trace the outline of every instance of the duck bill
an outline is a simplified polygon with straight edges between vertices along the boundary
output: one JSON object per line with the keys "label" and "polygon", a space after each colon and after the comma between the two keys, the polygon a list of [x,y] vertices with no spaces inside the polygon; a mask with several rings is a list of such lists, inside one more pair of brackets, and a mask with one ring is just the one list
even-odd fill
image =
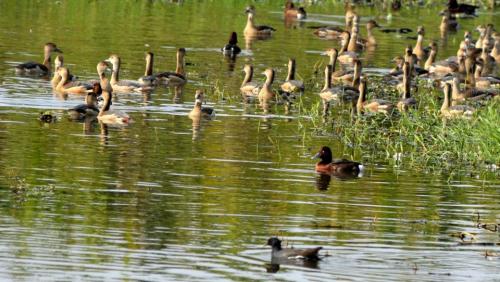
{"label": "duck bill", "polygon": [[310,158],[312,159],[316,159],[320,158],[320,153],[319,152],[317,153],[312,157]]}
{"label": "duck bill", "polygon": [[58,53],[62,53],[64,52],[60,49],[56,47],[53,51]]}

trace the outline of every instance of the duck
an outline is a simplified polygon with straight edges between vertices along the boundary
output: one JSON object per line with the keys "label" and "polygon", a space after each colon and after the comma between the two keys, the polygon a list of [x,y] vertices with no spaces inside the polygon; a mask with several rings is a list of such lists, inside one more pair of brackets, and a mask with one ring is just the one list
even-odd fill
{"label": "duck", "polygon": [[221,49],[222,53],[226,56],[231,56],[231,57],[235,56],[241,52],[240,46],[239,48],[237,44],[238,42],[237,37],[237,33],[233,31],[230,36],[228,43],[223,47]]}
{"label": "duck", "polygon": [[381,99],[373,99],[366,102],[366,85],[367,83],[365,78],[362,78],[359,87],[359,95],[356,107],[359,113],[366,111],[374,113],[383,113],[387,114],[394,108],[394,104],[389,101]]}
{"label": "duck", "polygon": [[244,98],[248,99],[257,97],[260,91],[260,87],[259,83],[252,81],[253,75],[253,66],[247,63],[244,67],[245,76],[241,85],[240,90]]}
{"label": "duck", "polygon": [[360,44],[359,30],[359,26],[356,24],[354,24],[352,28],[347,49],[348,52],[358,52],[363,50],[364,48],[364,46],[361,42]]}
{"label": "duck", "polygon": [[331,82],[332,66],[328,64],[325,68],[325,72],[324,85],[323,89],[320,91],[319,95],[323,102],[323,114],[326,115],[328,111],[329,106],[332,101],[334,102],[338,101],[343,102],[352,102],[357,99],[359,94],[359,90],[350,86],[340,86],[332,87]]}
{"label": "duck", "polygon": [[255,9],[253,6],[249,6],[246,10],[247,16],[247,21],[246,25],[244,29],[244,35],[247,37],[266,37],[271,36],[274,31],[277,31],[273,27],[264,25],[255,25],[254,20],[255,13]]}
{"label": "duck", "polygon": [[97,67],[96,67],[99,79],[99,80],[95,82],[99,82],[101,86],[101,89],[110,92],[112,92],[112,88],[107,78],[106,77],[105,72],[108,68],[109,70],[108,62],[104,61],[100,61],[97,65]]}
{"label": "duck", "polygon": [[320,160],[315,166],[315,171],[319,173],[333,174],[338,173],[350,173],[357,174],[361,171],[363,167],[361,163],[345,159],[333,159],[333,155],[331,149],[327,146],[323,146],[317,154],[312,158],[319,158]]}
{"label": "duck", "polygon": [[441,115],[446,118],[450,118],[464,116],[472,116],[475,110],[473,108],[466,105],[457,105],[451,106],[452,92],[451,86],[449,83],[445,83],[444,88],[443,86],[444,98],[443,103],[440,112]]}
{"label": "duck", "polygon": [[93,84],[93,91],[88,92],[85,99],[85,104],[81,104],[74,107],[68,110],[68,114],[69,114],[71,119],[76,120],[82,120],[88,117],[96,117],[99,112],[97,105],[97,96],[102,94],[102,89],[100,83],[97,82]]}
{"label": "duck", "polygon": [[315,27],[315,31],[312,33],[319,37],[330,39],[339,39],[345,31],[343,28],[335,26],[323,26],[319,27]]}
{"label": "duck", "polygon": [[397,106],[397,107],[400,112],[404,112],[411,108],[416,108],[417,104],[417,102],[415,98],[411,97],[411,85],[410,80],[411,82],[409,62],[405,62],[403,65],[403,92],[401,100],[398,101]]}
{"label": "duck", "polygon": [[56,85],[55,90],[58,92],[66,94],[84,94],[88,93],[88,91],[93,89],[93,86],[87,83],[79,82],[70,82],[69,79],[70,74],[68,69],[65,67],[59,67],[57,71],[58,74],[61,78],[58,84]]}
{"label": "duck", "polygon": [[161,72],[156,75],[160,82],[172,86],[179,86],[184,85],[187,81],[185,70],[184,71],[185,62],[184,58],[186,54],[186,48],[178,48],[176,55],[176,68],[175,72]]}
{"label": "duck", "polygon": [[200,120],[200,118],[203,118],[210,119],[215,116],[215,112],[213,108],[208,107],[204,107],[202,106],[204,99],[204,93],[202,90],[198,89],[195,94],[195,101],[193,109],[191,111],[188,116],[193,120]]}
{"label": "duck", "polygon": [[140,92],[145,91],[151,89],[148,87],[146,87],[137,81],[129,80],[120,80],[119,76],[121,64],[121,59],[118,55],[112,54],[106,61],[112,64],[112,73],[110,83],[114,93],[123,93]]}
{"label": "duck", "polygon": [[290,58],[288,64],[288,74],[286,80],[281,86],[282,91],[286,92],[287,93],[294,93],[303,92],[305,88],[303,82],[295,79],[296,62],[294,58]]}
{"label": "duck", "polygon": [[[102,90],[103,104],[98,113],[97,118],[100,122],[104,124],[108,124],[125,125],[130,123],[131,119],[129,115],[121,111],[113,110],[111,108],[112,102],[111,102],[113,94],[111,85],[109,81],[104,77],[101,82]],[[111,91],[107,90],[111,88]]]}
{"label": "duck", "polygon": [[48,42],[44,46],[44,59],[43,63],[32,62],[32,61],[20,64],[15,67],[16,74],[22,74],[41,75],[41,76],[50,74],[51,69],[51,56],[54,52],[58,53],[62,53],[62,50],[57,47],[55,43]]}
{"label": "duck", "polygon": [[[346,70],[342,70],[336,71],[332,73],[332,80],[335,81],[339,81],[347,84],[351,84],[352,87],[356,89],[358,88],[362,71],[362,64],[361,60],[357,59],[354,59],[353,64],[354,62],[354,67],[352,71]],[[334,64],[331,69],[334,70],[335,66]]]}
{"label": "duck", "polygon": [[357,13],[355,12],[354,7],[348,2],[350,1],[345,1],[344,10],[345,8],[345,22],[346,30],[351,30],[354,22],[355,17],[357,17]]}
{"label": "duck", "polygon": [[[452,81],[451,90],[452,91],[450,103],[454,105],[459,101],[463,101],[467,99],[472,100],[478,100],[489,97],[496,94],[495,90],[482,90],[472,87],[466,87],[464,90],[460,89],[460,79],[458,76],[454,76]],[[473,78],[473,75],[469,76]]]}
{"label": "duck", "polygon": [[427,54],[426,50],[424,50],[423,45],[423,41],[425,33],[425,30],[423,26],[419,26],[417,29],[417,41],[415,46],[413,49],[413,55],[414,53],[417,57],[418,61],[423,61]]}
{"label": "duck", "polygon": [[493,49],[491,50],[490,54],[495,60],[497,64],[500,64],[500,39],[496,39],[494,45]]}
{"label": "duck", "polygon": [[260,106],[264,106],[268,105],[269,101],[270,101],[276,97],[276,95],[272,89],[272,84],[274,80],[275,75],[275,71],[271,68],[267,68],[263,73],[266,77],[266,79],[262,87],[259,92],[258,96],[259,102],[262,105]]}
{"label": "duck", "polygon": [[487,48],[483,48],[481,54],[479,58],[482,60],[482,70],[481,75],[485,76],[490,75],[493,73],[497,65],[496,60],[486,49]]}
{"label": "duck", "polygon": [[59,82],[60,82],[61,78],[57,71],[60,66],[61,68],[64,64],[63,62],[64,60],[62,55],[58,55],[54,60],[54,69],[55,71],[51,80],[51,85],[54,90]]}
{"label": "duck", "polygon": [[283,242],[276,237],[272,237],[268,239],[267,244],[272,247],[272,253],[271,255],[273,260],[292,259],[302,259],[312,261],[316,261],[321,260],[317,253],[323,248],[321,247],[309,248],[305,249],[285,248],[280,244]]}
{"label": "duck", "polygon": [[435,61],[435,60],[437,56],[437,45],[434,41],[430,46],[431,48],[431,52],[430,50],[429,56],[425,63],[424,68],[424,69],[428,70],[429,73],[440,75],[445,75],[451,73],[455,73],[460,71],[460,64],[450,60]]}
{"label": "duck", "polygon": [[476,11],[479,7],[474,5],[466,4],[462,3],[458,4],[457,0],[449,0],[447,5],[448,7],[448,12],[451,14],[462,14],[474,16],[476,15]]}
{"label": "duck", "polygon": [[476,88],[483,90],[489,89],[492,87],[499,87],[500,85],[500,77],[490,76],[483,76],[481,75],[482,69],[482,64],[480,63],[476,65],[476,68],[473,77],[474,79]]}
{"label": "duck", "polygon": [[146,63],[145,68],[145,72],[143,76],[138,79],[138,81],[141,85],[146,86],[155,86],[157,83],[157,76],[153,75],[153,71],[154,55],[152,52],[145,52],[145,59]]}
{"label": "duck", "polygon": [[345,64],[349,64],[353,63],[354,59],[358,59],[358,55],[356,52],[348,51],[348,47],[351,37],[351,36],[350,32],[346,31],[344,31],[341,36],[342,38],[342,45],[340,51],[339,50],[337,59],[340,63]]}
{"label": "duck", "polygon": [[298,20],[302,20],[307,18],[307,14],[304,8],[302,7],[296,8],[294,4],[291,0],[287,0],[285,6],[284,14],[285,18],[297,18]]}
{"label": "duck", "polygon": [[377,42],[375,37],[373,34],[373,30],[374,28],[378,28],[381,26],[374,20],[369,20],[366,25],[367,33],[367,38],[361,41],[364,43],[364,46],[376,46],[377,44]]}
{"label": "duck", "polygon": [[445,12],[442,18],[440,26],[440,30],[442,33],[446,33],[448,31],[456,31],[459,25],[455,17],[449,14],[449,12]]}

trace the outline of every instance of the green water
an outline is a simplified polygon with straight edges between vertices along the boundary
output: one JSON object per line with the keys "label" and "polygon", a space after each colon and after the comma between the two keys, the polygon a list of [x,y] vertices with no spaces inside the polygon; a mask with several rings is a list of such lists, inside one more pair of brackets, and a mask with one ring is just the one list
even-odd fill
{"label": "green water", "polygon": [[[342,22],[343,5],[325,1],[307,7],[309,21],[288,27],[283,23],[281,1],[257,1],[257,23],[272,25],[278,30],[270,40],[252,42],[251,48],[233,62],[223,57],[219,51],[232,30],[239,32],[240,47],[246,46],[242,31],[246,23],[245,1],[186,1],[182,4],[172,4],[165,1],[0,1],[0,280],[87,280],[204,281],[208,280],[361,281],[417,280],[494,281],[500,274],[497,257],[484,258],[485,251],[498,252],[498,233],[475,227],[478,212],[482,223],[500,222],[498,171],[458,169],[452,171],[428,172],[395,165],[394,157],[350,147],[295,105],[288,114],[279,104],[266,116],[257,106],[242,104],[239,91],[244,63],[253,63],[256,81],[263,81],[262,71],[269,66],[276,69],[278,83],[285,79],[287,58],[296,57],[298,76],[306,82],[307,91],[302,98],[302,107],[308,110],[320,108],[317,93],[322,86],[322,73],[312,67],[328,60],[319,53],[336,44],[315,38],[306,26]],[[123,63],[122,78],[135,79],[144,73],[144,51],[155,52],[155,71],[175,70],[175,48],[186,47],[188,84],[181,91],[160,86],[149,96],[121,95],[113,103],[113,107],[127,112],[135,122],[125,127],[108,127],[98,123],[86,124],[69,121],[63,111],[81,102],[82,97],[70,97],[66,100],[54,95],[47,80],[15,75],[13,65],[29,60],[41,60],[42,46],[47,41],[55,42],[64,51],[65,65],[81,79],[95,79],[95,65],[113,53],[121,55]],[[361,7],[358,12],[365,18],[376,18],[382,26],[415,28],[422,23],[426,28],[426,39],[440,40],[439,58],[454,55],[465,29],[472,29],[479,24],[493,22],[498,26],[499,11],[481,10],[479,18],[459,21],[463,29],[442,39],[438,30],[440,3],[434,6],[405,8],[389,20],[379,8]],[[297,262],[281,265],[277,273],[268,273],[271,251],[262,245],[273,235],[283,236],[296,247],[322,246],[329,255],[312,268]],[[366,167],[361,177],[353,179],[322,178],[315,173],[312,155],[323,145],[330,145],[337,155],[362,160]],[[363,53],[364,66],[374,70],[390,67],[390,60],[415,40],[375,31],[379,44],[374,53]],[[207,104],[216,109],[216,118],[195,127],[187,115],[193,106],[194,90],[205,88]],[[476,233],[478,244],[461,245],[450,233],[462,231]],[[36,120],[41,110],[51,110],[61,118],[51,125]]]}

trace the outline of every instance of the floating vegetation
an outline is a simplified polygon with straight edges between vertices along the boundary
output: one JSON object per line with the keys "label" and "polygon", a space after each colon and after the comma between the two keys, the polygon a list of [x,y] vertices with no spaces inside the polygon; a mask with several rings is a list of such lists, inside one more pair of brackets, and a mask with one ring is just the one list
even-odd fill
{"label": "floating vegetation", "polygon": [[18,196],[29,197],[43,197],[52,194],[55,190],[55,184],[42,185],[38,186],[39,185],[32,185],[26,182],[26,179],[18,176],[10,176],[9,179],[9,185],[10,191],[14,194]]}

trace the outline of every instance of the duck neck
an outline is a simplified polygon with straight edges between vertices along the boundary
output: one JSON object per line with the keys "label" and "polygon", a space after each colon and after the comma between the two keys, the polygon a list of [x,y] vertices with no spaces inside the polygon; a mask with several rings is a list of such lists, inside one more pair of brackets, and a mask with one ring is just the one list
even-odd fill
{"label": "duck neck", "polygon": [[247,83],[251,82],[253,75],[253,68],[251,67],[245,72],[245,76],[243,82],[242,81],[242,86],[243,86]]}
{"label": "duck neck", "polygon": [[65,89],[64,88],[64,86],[67,82],[67,80],[68,76],[66,75],[62,76],[60,76],[60,80],[58,84],[57,85],[56,89],[61,90]]}
{"label": "duck neck", "polygon": [[272,73],[267,74],[265,84],[264,82],[264,87],[268,88],[269,89],[270,89],[272,84],[274,80],[274,72],[270,72]]}
{"label": "duck neck", "polygon": [[102,107],[101,108],[99,112],[99,116],[101,116],[105,114],[105,112],[109,111],[111,104],[112,93],[106,90],[103,90],[102,94],[104,102]]}
{"label": "duck neck", "polygon": [[247,22],[246,25],[245,30],[250,30],[255,29],[254,21],[253,19],[253,15],[249,13],[247,18]]}
{"label": "duck neck", "polygon": [[354,52],[356,51],[357,43],[358,34],[357,32],[353,32],[351,36],[348,44],[347,51],[351,51]]}
{"label": "duck neck", "polygon": [[356,88],[358,87],[360,83],[361,69],[361,65],[359,62],[355,64],[354,72],[352,84],[351,86]]}
{"label": "duck neck", "polygon": [[146,57],[146,67],[144,76],[151,76],[153,73],[153,56],[154,55],[150,54]]}
{"label": "duck neck", "polygon": [[324,86],[323,90],[330,89],[331,87],[331,73],[332,75],[331,67],[326,66],[328,67],[325,70]]}
{"label": "duck neck", "polygon": [[176,72],[178,74],[185,75],[184,66],[184,55],[180,52],[178,52],[177,55]]}
{"label": "duck neck", "polygon": [[350,33],[347,33],[347,34],[339,52],[339,54],[343,54],[342,53],[347,51],[348,50],[348,46],[350,42],[351,37]]}
{"label": "duck neck", "polygon": [[373,28],[374,27],[370,24],[368,25],[367,26],[367,38],[368,42],[372,43],[370,44],[375,44],[376,40],[372,32]]}
{"label": "duck neck", "polygon": [[365,83],[361,83],[359,87],[359,95],[357,103],[357,108],[359,113],[361,111],[366,100],[366,87]]}
{"label": "duck neck", "polygon": [[466,81],[466,85],[470,87],[475,87],[474,71],[475,65],[474,59],[470,58],[472,57],[467,57],[465,60]]}
{"label": "duck neck", "polygon": [[56,88],[61,79],[59,75],[56,70],[55,72],[54,70],[53,78],[51,80],[51,84],[53,88]]}
{"label": "duck neck", "polygon": [[428,58],[425,63],[424,68],[424,69],[428,70],[435,61],[437,53],[435,50],[431,50]]}
{"label": "duck neck", "polygon": [[491,51],[490,55],[494,57],[494,58],[498,58],[496,57],[500,56],[500,40],[496,40],[494,44],[494,46],[492,50]]}
{"label": "duck neck", "polygon": [[121,63],[119,59],[118,61],[113,64],[112,75],[111,74],[111,79],[110,83],[113,84],[117,83],[119,81],[119,77],[120,65]]}
{"label": "duck neck", "polygon": [[[461,97],[460,89],[459,84],[459,80],[456,78],[453,79],[453,80],[451,92],[452,96],[451,94],[453,100],[459,100]],[[445,98],[447,97],[446,95]]]}
{"label": "duck neck", "polygon": [[330,55],[330,58],[329,65],[333,66],[332,67],[332,72],[334,72],[336,67],[337,59],[337,53],[332,52]]}
{"label": "duck neck", "polygon": [[290,60],[288,66],[288,70],[287,81],[294,80],[295,78],[295,68],[296,68],[295,64],[295,60]]}
{"label": "duck neck", "polygon": [[441,107],[441,112],[446,111],[447,111],[450,105],[450,100],[449,93],[450,91],[449,86],[445,86],[444,89],[444,98],[443,103]]}
{"label": "duck neck", "polygon": [[410,90],[410,79],[409,74],[410,73],[406,72],[403,77],[403,88],[404,86],[403,93],[403,99],[407,99],[410,98],[411,95]]}
{"label": "duck neck", "polygon": [[51,52],[49,51],[45,51],[44,56],[44,58],[43,65],[46,66],[49,71],[51,70]]}
{"label": "duck neck", "polygon": [[421,51],[422,49],[423,40],[423,36],[422,34],[418,34],[417,41],[414,49],[417,50]]}

